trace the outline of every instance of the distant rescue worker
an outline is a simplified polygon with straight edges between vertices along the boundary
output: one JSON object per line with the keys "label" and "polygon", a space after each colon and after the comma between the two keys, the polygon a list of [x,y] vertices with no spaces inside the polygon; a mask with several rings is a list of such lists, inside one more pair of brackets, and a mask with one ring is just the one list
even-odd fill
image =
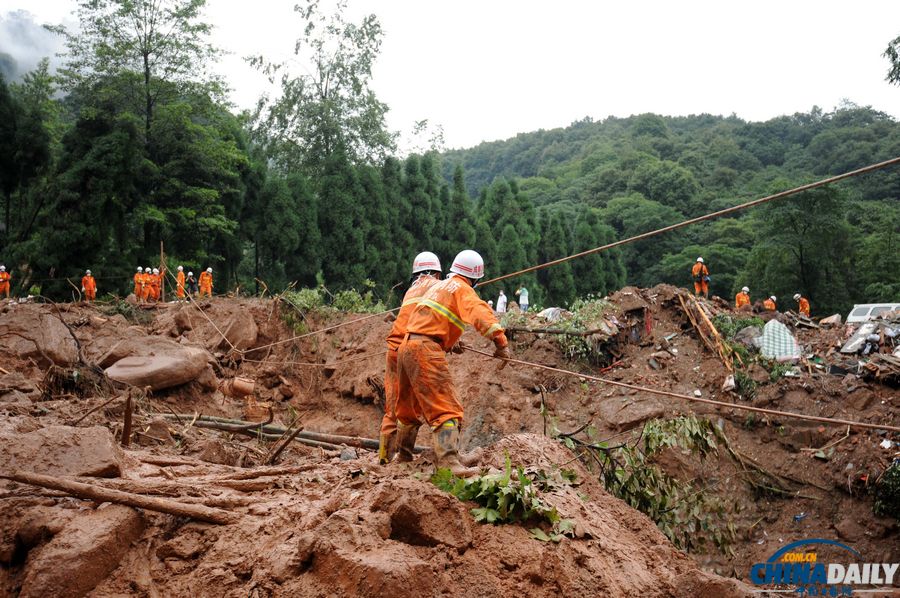
{"label": "distant rescue worker", "polygon": [[448,350],[461,351],[457,343],[467,323],[474,326],[483,336],[492,340],[496,347],[494,357],[506,359],[510,357],[507,338],[492,310],[474,291],[474,283],[484,276],[484,264],[480,254],[471,250],[464,250],[457,255],[452,264],[448,278],[432,284],[420,299],[407,323],[407,332],[398,352],[398,398],[397,402],[398,438],[406,426],[416,426],[420,413],[431,428],[437,468],[449,468],[457,477],[470,477],[477,474],[477,470],[466,467],[460,462],[459,453],[460,424],[463,417],[463,407],[457,397],[445,354]]}
{"label": "distant rescue worker", "polygon": [[508,300],[503,290],[500,290],[499,295],[497,300],[497,304],[496,311],[499,313],[505,313],[507,310],[507,304]]}
{"label": "distant rescue worker", "polygon": [[701,294],[708,299],[709,283],[710,278],[708,269],[705,265],[702,257],[698,257],[692,268],[691,273],[694,283],[695,294],[699,296]]}
{"label": "distant rescue worker", "polygon": [[183,266],[179,265],[177,268],[177,272],[176,283],[177,281],[176,295],[179,300],[183,300],[185,296],[185,275],[183,270]]}
{"label": "distant rescue worker", "polygon": [[85,295],[87,301],[91,302],[96,299],[96,292],[97,288],[95,279],[92,275],[91,270],[87,269],[81,281],[82,291]]}
{"label": "distant rescue worker", "polygon": [[379,439],[379,463],[386,464],[399,452],[398,461],[407,462],[413,460],[413,450],[420,424],[418,416],[414,424],[400,426],[399,434],[396,409],[398,393],[398,351],[406,335],[408,318],[418,303],[422,295],[434,284],[440,280],[441,266],[439,259],[433,252],[422,252],[415,257],[412,267],[413,282],[403,297],[401,308],[386,339],[388,349],[387,354],[384,380],[385,408]]}
{"label": "distant rescue worker", "polygon": [[749,295],[749,288],[744,285],[741,290],[735,297],[735,308],[739,309],[744,306],[749,306],[751,303]]}
{"label": "distant rescue worker", "polygon": [[134,287],[134,294],[138,300],[142,299],[143,295],[143,279],[144,281],[143,268],[138,265],[137,271],[133,277]]}
{"label": "distant rescue worker", "polygon": [[11,276],[6,270],[5,265],[0,265],[0,295],[5,295],[5,299],[9,299],[10,293],[11,280]]}
{"label": "distant rescue worker", "polygon": [[762,303],[764,307],[767,311],[776,311],[777,309],[776,300],[777,302],[776,296],[772,295]]}
{"label": "distant rescue worker", "polygon": [[152,293],[151,283],[152,281],[152,270],[150,266],[149,266],[144,269],[143,285],[142,298],[145,301],[149,301]]}
{"label": "distant rescue worker", "polygon": [[523,312],[527,312],[529,304],[529,296],[527,288],[523,286],[518,289],[514,294],[519,298],[518,302],[519,306]]}
{"label": "distant rescue worker", "polygon": [[154,302],[158,302],[160,298],[161,277],[160,270],[156,268],[153,268],[151,277],[150,282],[151,291],[150,295]]}
{"label": "distant rescue worker", "polygon": [[196,297],[198,293],[198,285],[197,281],[194,277],[194,273],[189,271],[185,282],[185,286],[187,294],[192,297]]}
{"label": "distant rescue worker", "polygon": [[800,314],[808,318],[810,317],[810,306],[809,302],[806,298],[801,296],[802,295],[798,293],[793,296],[794,300],[798,302],[798,310]]}
{"label": "distant rescue worker", "polygon": [[208,267],[205,272],[201,273],[199,280],[199,295],[201,298],[205,295],[212,298],[213,280],[212,273],[213,271],[211,267]]}

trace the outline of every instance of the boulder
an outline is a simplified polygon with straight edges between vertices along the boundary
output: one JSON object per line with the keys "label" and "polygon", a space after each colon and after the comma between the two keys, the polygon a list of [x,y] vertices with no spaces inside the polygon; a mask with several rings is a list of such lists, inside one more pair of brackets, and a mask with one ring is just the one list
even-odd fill
{"label": "boulder", "polygon": [[87,595],[116,568],[132,542],[138,539],[143,532],[144,522],[140,514],[132,508],[119,505],[107,505],[95,511],[84,512],[75,518],[28,562],[19,598],[79,597]]}
{"label": "boulder", "polygon": [[662,416],[665,412],[665,406],[655,399],[631,400],[623,401],[621,397],[613,397],[603,400],[599,405],[599,412],[602,419],[609,425],[614,427],[618,430],[626,430],[634,428],[642,422]]}
{"label": "boulder", "polygon": [[232,314],[222,329],[224,338],[216,332],[211,349],[225,350],[229,350],[233,347],[238,350],[250,349],[256,344],[258,336],[258,328],[254,319],[248,310],[241,308]]}
{"label": "boulder", "polygon": [[140,387],[150,387],[153,391],[181,385],[194,380],[206,371],[208,353],[204,350],[196,347],[182,346],[173,342],[161,352],[158,348],[155,353],[129,356],[119,360],[105,370],[106,375],[112,380]]}
{"label": "boulder", "polygon": [[118,477],[121,472],[122,453],[109,430],[103,427],[78,428],[54,425],[23,433],[19,432],[10,427],[0,428],[0,461],[4,470],[11,471],[21,470],[49,475],[64,476]]}
{"label": "boulder", "polygon": [[77,344],[65,325],[53,314],[22,310],[6,315],[0,320],[0,346],[23,359],[33,359],[43,366],[54,364],[61,366],[73,365],[78,359]]}

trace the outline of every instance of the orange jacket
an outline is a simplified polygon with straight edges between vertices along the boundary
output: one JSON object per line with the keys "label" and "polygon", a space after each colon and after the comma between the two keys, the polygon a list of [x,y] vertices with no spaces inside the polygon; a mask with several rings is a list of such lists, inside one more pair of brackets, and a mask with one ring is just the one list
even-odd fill
{"label": "orange jacket", "polygon": [[152,290],[156,290],[160,287],[160,275],[156,274],[151,274],[149,277],[148,283]]}
{"label": "orange jacket", "polygon": [[0,272],[0,284],[7,283],[11,280],[11,276],[9,272]]}
{"label": "orange jacket", "polygon": [[150,273],[144,273],[142,276],[141,281],[143,285],[148,286],[149,286],[152,278],[152,274]]}
{"label": "orange jacket", "polygon": [[692,268],[691,272],[694,279],[700,279],[705,276],[709,276],[709,272],[705,264],[698,262],[696,262]]}
{"label": "orange jacket", "polygon": [[143,273],[135,273],[133,279],[135,286],[139,286],[143,284],[143,281],[144,277]]}
{"label": "orange jacket", "polygon": [[766,299],[763,303],[764,308],[767,310],[772,311],[776,311],[776,306],[775,302],[770,299]]}
{"label": "orange jacket", "polygon": [[212,274],[205,271],[201,273],[198,281],[200,290],[211,290],[213,286],[213,281]]}
{"label": "orange jacket", "polygon": [[81,281],[82,286],[86,291],[90,291],[95,292],[96,290],[96,283],[93,276],[84,275]]}
{"label": "orange jacket", "polygon": [[802,296],[799,300],[799,312],[806,317],[810,317],[810,307],[809,303],[807,299]]}
{"label": "orange jacket", "polygon": [[409,318],[422,295],[433,285],[439,281],[431,276],[420,276],[413,283],[407,291],[403,299],[402,306],[394,322],[391,330],[386,340],[389,349],[396,351],[400,346],[407,331],[407,325]]}
{"label": "orange jacket", "polygon": [[735,308],[739,308],[745,305],[750,305],[750,300],[749,295],[742,291],[737,294],[735,298]]}
{"label": "orange jacket", "polygon": [[177,276],[177,284],[178,288],[183,289],[184,287],[185,279],[185,275],[183,271],[178,271]]}
{"label": "orange jacket", "polygon": [[407,332],[439,338],[443,350],[448,351],[456,344],[463,332],[466,324],[470,324],[485,337],[494,340],[500,347],[508,344],[503,330],[493,312],[486,302],[480,299],[466,278],[458,276],[452,276],[432,285],[419,300],[408,320]]}

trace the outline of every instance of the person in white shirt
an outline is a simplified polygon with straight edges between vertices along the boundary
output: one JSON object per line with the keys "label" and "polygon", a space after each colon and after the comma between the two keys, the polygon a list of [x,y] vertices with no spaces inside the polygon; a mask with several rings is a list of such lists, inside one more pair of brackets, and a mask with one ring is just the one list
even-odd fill
{"label": "person in white shirt", "polygon": [[500,290],[499,296],[497,301],[497,305],[496,309],[497,313],[505,313],[507,310],[507,298],[503,290]]}

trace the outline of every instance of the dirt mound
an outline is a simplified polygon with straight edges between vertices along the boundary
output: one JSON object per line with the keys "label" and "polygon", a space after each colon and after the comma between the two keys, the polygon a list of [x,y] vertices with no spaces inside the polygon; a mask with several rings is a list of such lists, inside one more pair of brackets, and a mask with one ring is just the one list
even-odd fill
{"label": "dirt mound", "polygon": [[[143,449],[123,451],[117,479],[90,479],[98,485],[232,510],[242,515],[240,523],[217,527],[144,511],[138,538],[122,535],[118,565],[107,563],[89,577],[95,594],[183,595],[208,586],[218,595],[533,594],[739,596],[748,589],[726,578],[747,579],[750,563],[762,561],[788,541],[811,537],[845,540],[875,563],[900,561],[897,521],[872,515],[871,488],[895,454],[879,444],[897,437],[707,406],[516,365],[498,372],[494,360],[471,352],[449,356],[450,368],[465,409],[463,448],[488,447],[485,463],[501,469],[506,455],[522,466],[575,468],[579,483],[547,495],[562,515],[578,522],[578,535],[556,544],[540,542],[522,525],[491,526],[474,522],[467,505],[426,481],[432,470],[425,456],[411,468],[378,466],[373,452],[343,446],[333,435],[376,438],[382,413],[384,354],[390,318],[373,318],[302,339],[294,336],[360,317],[326,312],[298,313],[277,301],[213,299],[199,305],[171,304],[125,310],[79,305],[60,306],[63,321],[50,305],[21,305],[0,315],[0,382],[0,410],[13,444],[34,433],[50,443],[34,450],[65,453],[74,443],[56,425],[78,421],[78,432],[91,433],[101,425],[110,439],[121,435],[126,408],[96,379],[98,364],[153,352],[156,346],[198,348],[211,363],[197,380],[135,396],[132,441]],[[680,289],[662,284],[652,289],[626,288],[608,297],[596,333],[582,340],[540,331],[557,327],[531,314],[518,317],[511,347],[516,358],[660,390],[815,415],[898,424],[896,390],[811,360],[787,378],[756,364],[747,369],[752,395],[721,390],[729,372],[719,356],[705,345],[680,305]],[[738,533],[728,553],[710,552],[688,556],[676,550],[650,520],[606,493],[570,450],[551,438],[556,432],[590,428],[595,438],[637,442],[646,421],[692,413],[711,420],[723,431],[744,465],[725,453],[705,460],[673,450],[664,453],[658,464],[676,479],[696,482],[727,504]],[[0,593],[20,592],[42,553],[84,510],[85,502],[13,484],[3,496],[0,543]],[[51,369],[32,340],[15,345],[23,327],[18,319],[65,332],[63,344],[78,340],[85,363]],[[842,329],[796,331],[804,353],[829,358],[848,334]],[[284,429],[298,418],[305,430],[326,434],[315,446],[292,444],[279,456],[280,468],[265,467]],[[219,423],[219,430],[191,426],[201,415],[237,419],[252,414],[278,432]],[[255,392],[245,397],[220,393],[236,376],[252,380]],[[475,348],[488,349],[489,342],[469,331],[463,339]],[[749,483],[758,469],[766,471],[766,487]],[[708,309],[728,314],[726,303],[712,301]],[[430,445],[429,432],[423,427],[417,444]],[[67,469],[58,475],[98,474]],[[284,321],[304,323],[291,330]]]}

